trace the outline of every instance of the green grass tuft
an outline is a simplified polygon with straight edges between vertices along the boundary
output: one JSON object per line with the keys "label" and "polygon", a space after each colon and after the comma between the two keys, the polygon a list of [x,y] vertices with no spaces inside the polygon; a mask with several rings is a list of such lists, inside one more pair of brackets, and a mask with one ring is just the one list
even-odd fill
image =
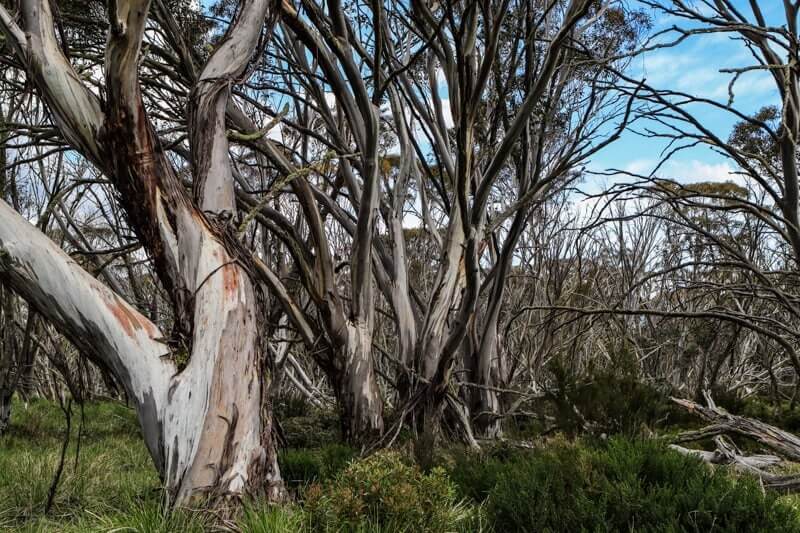
{"label": "green grass tuft", "polygon": [[358,460],[354,450],[338,444],[315,443],[315,447],[284,450],[278,455],[284,475],[291,480],[299,501],[279,507],[249,501],[235,520],[223,523],[212,513],[183,510],[164,513],[160,483],[141,438],[134,411],[116,403],[94,403],[86,406],[86,422],[77,469],[74,462],[79,414],[74,415],[72,441],[59,488],[50,513],[44,514],[50,484],[58,463],[65,425],[60,409],[52,402],[36,401],[26,405],[15,403],[10,431],[0,439],[0,531],[41,532],[179,532],[230,531],[284,533],[325,531],[346,533],[569,531],[800,531],[800,497],[779,497],[763,493],[757,482],[746,476],[732,476],[723,468],[712,469],[694,459],[673,452],[656,441],[616,437],[604,441],[588,439],[571,442],[559,438],[530,451],[500,446],[481,454],[444,450],[440,462],[448,465],[424,472],[398,452],[386,451]]}

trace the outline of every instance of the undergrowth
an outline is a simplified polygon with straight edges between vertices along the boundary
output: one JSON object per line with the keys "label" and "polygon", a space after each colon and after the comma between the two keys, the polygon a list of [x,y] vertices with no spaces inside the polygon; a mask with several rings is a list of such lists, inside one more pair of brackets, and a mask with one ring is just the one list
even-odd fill
{"label": "undergrowth", "polygon": [[[51,402],[35,401],[26,406],[16,403],[9,433],[0,438],[0,530],[30,532],[196,532],[221,530],[259,533],[278,532],[394,532],[640,531],[800,531],[800,513],[792,505],[796,500],[765,494],[751,477],[737,477],[675,453],[653,440],[617,436],[606,440],[585,438],[569,441],[562,437],[540,442],[533,450],[522,450],[501,445],[476,454],[451,448],[440,455],[439,466],[424,472],[400,451],[384,451],[360,460],[354,450],[337,443],[300,435],[287,435],[289,443],[308,442],[312,447],[283,449],[279,455],[280,465],[295,501],[279,507],[249,501],[233,522],[221,522],[214,514],[182,510],[164,513],[158,477],[140,437],[134,412],[119,403],[87,404],[79,462],[75,461],[79,416],[76,410],[65,469],[49,514],[45,512],[48,490],[58,463],[65,426],[61,411]],[[301,429],[311,423],[306,420],[286,427]]]}
{"label": "undergrowth", "polygon": [[725,469],[713,469],[695,458],[676,453],[658,441],[613,437],[606,441],[594,440],[575,443],[559,440],[535,450],[516,450],[500,447],[487,454],[457,454],[448,471],[462,492],[476,501],[485,502],[486,510],[496,531],[639,531],[800,532],[800,515],[790,503],[770,493],[765,494],[756,480],[747,476],[733,477]]}

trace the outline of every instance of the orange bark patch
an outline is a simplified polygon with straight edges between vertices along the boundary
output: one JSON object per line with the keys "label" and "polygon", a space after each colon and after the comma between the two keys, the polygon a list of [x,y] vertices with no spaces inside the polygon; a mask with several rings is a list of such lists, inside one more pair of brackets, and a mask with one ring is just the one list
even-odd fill
{"label": "orange bark patch", "polygon": [[226,265],[223,269],[223,279],[225,294],[229,296],[233,295],[237,289],[239,282],[238,278],[239,274],[236,265]]}
{"label": "orange bark patch", "polygon": [[149,336],[153,339],[160,337],[160,333],[154,324],[147,319],[144,323],[145,328]]}
{"label": "orange bark patch", "polygon": [[142,325],[136,313],[130,309],[120,299],[115,297],[114,300],[108,303],[109,309],[128,336],[132,335],[135,329],[141,329]]}

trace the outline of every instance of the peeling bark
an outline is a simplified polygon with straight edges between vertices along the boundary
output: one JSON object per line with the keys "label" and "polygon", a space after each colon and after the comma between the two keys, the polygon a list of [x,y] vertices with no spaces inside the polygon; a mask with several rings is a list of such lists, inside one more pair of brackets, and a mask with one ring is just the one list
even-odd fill
{"label": "peeling bark", "polygon": [[338,397],[341,413],[342,430],[344,438],[349,442],[358,443],[366,443],[382,434],[384,429],[383,418],[383,403],[373,367],[372,348],[372,337],[370,329],[362,325],[348,323],[347,327],[349,340],[343,348],[341,358],[343,366],[337,379]]}
{"label": "peeling bark", "polygon": [[[209,204],[213,191],[195,203],[183,187],[157,139],[144,108],[138,77],[138,61],[150,5],[150,0],[118,0],[109,2],[110,28],[105,60],[106,104],[104,111],[98,99],[86,88],[58,47],[48,1],[23,2],[24,34],[0,5],[0,26],[44,97],[60,130],[70,144],[107,174],[115,185],[130,224],[155,263],[159,280],[173,297],[176,331],[190,348],[190,360],[179,374],[163,335],[152,322],[77,265],[51,241],[0,201],[0,277],[83,351],[114,375],[135,405],[147,446],[174,504],[181,505],[202,498],[223,500],[261,494],[274,501],[283,497],[272,430],[271,406],[266,394],[270,383],[257,322],[263,314],[263,299],[251,275],[254,269],[228,225],[214,217],[232,202],[222,194],[223,204]],[[201,106],[195,111],[192,127],[201,129],[193,137],[199,181],[231,180],[223,123],[228,84],[241,75],[257,42],[271,1],[246,1],[224,44],[212,56],[196,89]],[[210,146],[211,164],[197,150]]]}
{"label": "peeling bark", "polygon": [[0,201],[0,278],[68,336],[83,352],[93,355],[98,363],[112,370],[126,390],[129,397],[137,402],[137,412],[144,428],[145,440],[157,466],[163,463],[162,445],[157,431],[147,431],[147,426],[158,425],[163,404],[159,402],[175,369],[169,360],[161,357],[167,353],[166,346],[159,341],[161,333],[150,321],[81,268],[44,235],[22,218],[4,202]]}

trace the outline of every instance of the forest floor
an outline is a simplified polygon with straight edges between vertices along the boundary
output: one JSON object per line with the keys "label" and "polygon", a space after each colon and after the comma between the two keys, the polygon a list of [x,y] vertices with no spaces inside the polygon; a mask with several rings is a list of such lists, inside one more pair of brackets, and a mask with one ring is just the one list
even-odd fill
{"label": "forest floor", "polygon": [[15,403],[10,430],[0,440],[0,530],[34,532],[150,532],[249,531],[253,532],[348,531],[377,532],[432,531],[800,531],[800,498],[764,493],[756,479],[734,476],[722,468],[714,469],[669,450],[657,439],[612,437],[600,439],[555,437],[537,441],[534,450],[522,450],[503,444],[476,456],[458,448],[441,451],[437,466],[424,472],[410,461],[412,443],[359,462],[353,450],[335,442],[335,418],[288,417],[283,424],[291,447],[281,451],[281,469],[296,502],[279,508],[250,502],[234,519],[222,520],[218,515],[189,510],[165,514],[157,475],[141,439],[133,410],[115,402],[90,403],[85,406],[82,430],[80,408],[72,407],[70,443],[66,450],[63,471],[49,509],[47,503],[62,453],[66,426],[64,412],[53,402]]}

